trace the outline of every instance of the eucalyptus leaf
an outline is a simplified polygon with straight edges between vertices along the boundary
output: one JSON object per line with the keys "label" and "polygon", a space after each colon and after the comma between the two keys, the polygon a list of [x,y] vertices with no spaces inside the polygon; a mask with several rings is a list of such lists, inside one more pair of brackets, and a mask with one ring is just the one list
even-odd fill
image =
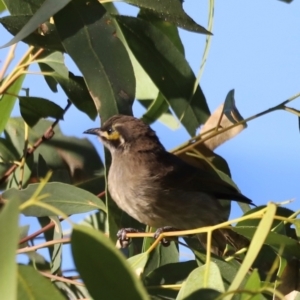
{"label": "eucalyptus leaf", "polygon": [[46,21],[57,12],[65,6],[71,1],[69,0],[63,0],[59,1],[45,0],[43,4],[30,19],[22,29],[7,43],[0,47],[2,48],[10,46],[20,41],[26,37],[39,27],[38,26]]}
{"label": "eucalyptus leaf", "polygon": [[[54,16],[55,25],[60,36],[64,47],[82,73],[98,112],[100,113],[102,122],[106,120],[113,115],[118,113],[127,114],[132,114],[132,104],[134,99],[135,87],[135,80],[132,66],[125,48],[116,35],[116,29],[110,16],[99,2],[95,0],[89,1],[87,6],[85,0],[73,1]],[[85,53],[84,57],[81,53]]]}
{"label": "eucalyptus leaf", "polygon": [[41,117],[42,118],[52,117],[56,119],[63,119],[63,115],[64,111],[61,107],[54,103],[46,99],[37,97],[20,97],[19,95],[20,107],[20,111],[22,116],[26,122],[30,127],[32,127],[37,124],[37,123]]}
{"label": "eucalyptus leaf", "polygon": [[[106,211],[104,203],[94,195],[86,191],[71,185],[55,182],[45,184],[39,196],[43,195],[44,197],[38,201],[52,206],[58,209],[67,215],[70,215],[78,213],[82,213],[98,209]],[[17,198],[22,203],[23,203],[30,199],[40,184],[31,184],[25,190],[9,189],[2,194],[2,198],[5,200],[15,201]],[[28,216],[33,216],[40,217],[57,215],[54,212],[45,208],[34,205],[23,210],[22,213]]]}
{"label": "eucalyptus leaf", "polygon": [[25,76],[26,75],[20,75],[22,76],[18,77],[6,91],[9,94],[3,94],[0,99],[0,109],[1,113],[0,124],[0,134],[2,133],[9,119],[14,106],[17,98],[18,97],[14,95],[18,95],[23,83]]}
{"label": "eucalyptus leaf", "polygon": [[[167,36],[166,36],[157,28],[144,20],[131,17],[119,16],[115,16],[128,45],[138,61],[150,77],[174,111],[176,115],[192,137],[194,136],[197,128],[207,120],[209,114],[209,110],[203,93],[199,85],[197,86],[194,93],[194,87],[196,80],[195,76],[189,65],[182,54]],[[148,57],[152,57],[151,61]]]}
{"label": "eucalyptus leaf", "polygon": [[[31,266],[19,265],[18,270],[18,297],[13,299],[32,300],[34,299],[45,300],[65,300],[65,299],[56,287],[52,284],[50,280],[45,278],[36,270]],[[7,299],[11,299],[13,298],[4,298]]]}
{"label": "eucalyptus leaf", "polygon": [[0,283],[1,299],[16,299],[17,279],[16,253],[19,236],[18,220],[19,216],[19,202],[16,198],[15,201],[9,201],[0,212],[0,237],[1,241],[0,246]]}
{"label": "eucalyptus leaf", "polygon": [[[137,277],[131,270],[125,259],[119,251],[115,247],[113,243],[101,232],[85,226],[76,225],[73,230],[71,238],[72,251],[76,267],[87,288],[93,299],[124,299],[125,294],[127,299],[149,299],[149,298],[141,283]],[[116,289],[116,275],[123,280],[118,280],[118,285]],[[93,270],[91,273],[91,265]]]}
{"label": "eucalyptus leaf", "polygon": [[149,18],[153,18],[169,22],[184,29],[204,34],[212,34],[203,27],[199,25],[185,13],[182,6],[182,2],[177,0],[166,0],[162,1],[158,0],[153,0],[149,1],[145,0],[123,0],[123,1],[137,6],[143,9],[145,15],[146,11]]}

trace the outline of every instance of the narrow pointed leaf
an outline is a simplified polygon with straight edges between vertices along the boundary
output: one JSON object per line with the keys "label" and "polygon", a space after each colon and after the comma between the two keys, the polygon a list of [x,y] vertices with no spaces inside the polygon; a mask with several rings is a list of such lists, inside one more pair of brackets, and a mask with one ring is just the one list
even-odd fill
{"label": "narrow pointed leaf", "polygon": [[[258,271],[256,269],[254,270],[253,270],[245,284],[243,288],[245,290],[253,291],[253,293],[254,293],[261,288],[261,282]],[[257,294],[252,296],[251,299],[254,300],[266,299],[262,294],[258,293]],[[240,298],[241,300],[245,300],[249,299],[249,293],[243,293]]]}
{"label": "narrow pointed leaf", "polygon": [[12,45],[20,41],[26,37],[39,27],[38,26],[46,21],[57,12],[65,6],[71,1],[69,0],[62,0],[58,1],[46,0],[43,4],[36,12],[31,18],[28,22],[19,32],[12,40],[2,46],[1,48],[7,47]]}
{"label": "narrow pointed leaf", "polygon": [[1,113],[0,124],[0,134],[2,133],[10,116],[14,106],[17,98],[15,95],[18,95],[23,83],[25,76],[26,75],[22,75],[8,88],[6,92],[10,94],[3,94],[1,98],[0,99],[0,109]]}
{"label": "narrow pointed leaf", "polygon": [[17,293],[17,276],[16,253],[19,236],[18,220],[19,214],[19,201],[9,201],[0,212],[0,241],[1,239],[0,248],[0,283],[1,299],[17,299],[16,295]]}
{"label": "narrow pointed leaf", "polygon": [[193,31],[198,33],[207,34],[212,34],[203,27],[199,25],[184,12],[182,5],[182,1],[176,0],[166,0],[162,1],[158,0],[150,0],[152,1],[144,0],[122,0],[128,3],[139,7],[143,9],[144,15],[147,11],[148,18],[154,17],[153,18],[165,21],[187,30]]}
{"label": "narrow pointed leaf", "polygon": [[[197,128],[206,121],[209,115],[209,110],[204,95],[199,85],[193,95],[194,86],[196,79],[189,65],[182,54],[170,40],[157,28],[151,24],[143,20],[135,18],[122,16],[116,16],[117,21],[133,54],[158,88],[184,126],[193,137]],[[153,58],[150,61],[149,57]]]}
{"label": "narrow pointed leaf", "polygon": [[[224,287],[221,275],[218,267],[214,262],[210,262],[209,266],[205,265],[199,267],[193,270],[189,275],[187,279],[183,284],[176,299],[177,300],[186,299],[190,299],[191,296],[196,293],[203,288],[212,288],[220,292],[224,292]],[[205,283],[205,272],[208,271],[208,280],[206,285]],[[208,268],[208,270],[205,269]]]}
{"label": "narrow pointed leaf", "polygon": [[[22,41],[30,45],[46,49],[50,49],[60,51],[65,51],[62,45],[56,30],[55,25],[49,22],[45,22],[39,26],[39,30],[37,30],[22,39]],[[32,15],[11,15],[0,18],[0,22],[5,28],[9,32],[13,35],[16,35],[28,22],[31,19]]]}
{"label": "narrow pointed leaf", "polygon": [[[252,239],[248,249],[247,253],[241,266],[230,286],[228,291],[232,291],[238,289],[242,282],[256,258],[260,250],[263,245],[265,240],[269,233],[276,211],[276,205],[272,203],[268,203],[267,210],[263,216]],[[228,300],[232,299],[233,293],[227,296]]]}
{"label": "narrow pointed leaf", "polygon": [[88,6],[84,0],[73,1],[62,10],[54,16],[55,23],[63,44],[67,52],[72,58],[82,73],[94,102],[97,109],[101,116],[101,120],[104,121],[113,115],[118,113],[127,114],[132,114],[132,106],[135,90],[135,80],[132,66],[125,48],[116,35],[116,29],[113,21],[102,5],[96,0],[89,1]]}

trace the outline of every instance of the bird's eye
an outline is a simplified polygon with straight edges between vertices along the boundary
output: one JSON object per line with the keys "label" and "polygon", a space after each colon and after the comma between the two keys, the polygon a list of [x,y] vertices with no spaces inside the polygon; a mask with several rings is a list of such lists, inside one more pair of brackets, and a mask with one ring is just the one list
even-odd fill
{"label": "bird's eye", "polygon": [[110,134],[115,130],[111,127],[110,126],[107,130],[107,133]]}

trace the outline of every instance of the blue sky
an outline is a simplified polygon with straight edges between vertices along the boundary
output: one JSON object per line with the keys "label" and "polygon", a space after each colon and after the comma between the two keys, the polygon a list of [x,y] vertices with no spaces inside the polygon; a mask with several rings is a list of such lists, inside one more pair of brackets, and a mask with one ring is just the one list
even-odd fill
{"label": "blue sky", "polygon": [[[211,111],[217,108],[224,100],[229,90],[235,89],[236,105],[243,117],[246,118],[278,104],[300,91],[300,39],[299,35],[300,21],[299,15],[300,1],[294,1],[290,4],[275,0],[226,0],[215,0],[214,24],[212,41],[205,69],[200,83]],[[300,137],[297,117],[284,111],[277,111],[250,122],[247,129],[232,140],[217,148],[216,152],[225,158],[230,166],[233,178],[243,193],[259,205],[265,204],[269,201],[283,201],[289,199],[296,200],[286,207],[296,210],[300,208],[300,185],[299,180],[300,158]],[[205,42],[205,36],[180,30],[187,58],[193,69],[197,74],[201,60]],[[72,107],[60,124],[65,134],[83,137],[82,131],[99,125],[99,118],[95,123]],[[52,94],[41,76],[28,75],[23,87],[30,87],[30,96],[42,96],[59,104],[64,108],[66,97],[63,92]],[[154,127],[166,148],[171,149],[188,140],[188,135],[183,128],[173,131],[157,122]],[[187,13],[201,25],[206,26],[208,11],[207,3],[203,1],[186,0],[183,5]],[[1,26],[0,31],[2,45],[11,38]],[[118,4],[126,14],[134,14],[137,9],[128,9],[127,4]],[[0,69],[4,60],[7,49],[0,49]],[[23,44],[18,46],[17,57],[28,47]],[[136,104],[134,108],[136,116],[140,116],[143,110]],[[101,147],[95,137],[88,137],[100,151]],[[290,106],[300,109],[300,99],[292,102]],[[66,63],[78,74],[70,60],[66,57]],[[234,209],[233,216],[240,216],[240,210]],[[17,106],[13,115],[19,114]]]}

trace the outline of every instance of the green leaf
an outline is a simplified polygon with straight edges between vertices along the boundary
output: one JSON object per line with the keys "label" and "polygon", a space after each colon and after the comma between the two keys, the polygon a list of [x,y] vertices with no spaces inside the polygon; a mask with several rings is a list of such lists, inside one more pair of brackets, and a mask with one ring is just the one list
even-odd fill
{"label": "green leaf", "polygon": [[[214,262],[210,262],[209,266],[204,265],[193,270],[189,275],[186,281],[182,285],[177,297],[176,300],[186,299],[190,299],[189,297],[203,288],[213,288],[220,292],[224,292],[224,287],[221,275],[218,267]],[[208,280],[205,285],[205,272],[208,272]]]}
{"label": "green leaf", "polygon": [[[250,244],[246,255],[240,268],[237,273],[228,290],[229,291],[233,291],[237,289],[241,284],[244,278],[255,260],[269,233],[276,211],[276,205],[272,203],[269,203],[266,210],[252,239]],[[233,294],[227,296],[229,300],[233,298]]]}
{"label": "green leaf", "polygon": [[[94,195],[84,190],[78,188],[74,186],[57,182],[47,183],[42,190],[40,194],[46,197],[38,201],[48,204],[60,210],[68,215],[87,212],[98,209],[106,211],[104,203]],[[9,189],[2,194],[2,199],[14,201],[17,199],[23,203],[31,198],[31,197],[39,186],[39,184],[31,184],[25,190]],[[37,216],[35,217],[52,216],[56,214],[53,211],[37,206],[30,206],[21,212],[27,216]]]}
{"label": "green leaf", "polygon": [[143,9],[144,15],[147,11],[148,18],[153,18],[156,20],[160,20],[172,23],[173,24],[184,29],[204,34],[212,34],[203,27],[199,25],[185,13],[182,6],[182,2],[177,0],[166,0],[162,1],[158,0],[153,0],[149,1],[145,0],[123,0],[130,4],[135,5]]}
{"label": "green leaf", "polygon": [[1,0],[0,1],[0,15],[4,10],[5,12],[6,8],[3,1]]}
{"label": "green leaf", "polygon": [[9,119],[14,106],[17,98],[15,95],[19,95],[18,94],[22,86],[25,76],[26,75],[22,75],[15,81],[14,82],[5,92],[10,93],[8,94],[3,94],[1,98],[0,99],[0,109],[1,113],[0,124],[0,134],[2,133]]}
{"label": "green leaf", "polygon": [[0,213],[0,241],[1,239],[0,248],[0,284],[1,298],[3,299],[12,300],[16,299],[17,287],[17,274],[16,255],[17,245],[19,237],[18,219],[19,217],[19,202],[16,198],[15,201],[10,201],[6,203]]}
{"label": "green leaf", "polygon": [[[29,300],[34,300],[32,299],[41,300],[65,300],[65,299],[58,289],[52,284],[50,280],[45,278],[41,275],[31,266],[19,265],[18,272],[18,297],[12,299]],[[9,299],[8,297],[4,299]]]}
{"label": "green leaf", "polygon": [[30,156],[26,158],[24,166],[23,169],[23,171],[19,165],[14,172],[9,176],[8,181],[7,187],[11,188],[14,187],[19,189],[20,183],[22,186],[22,187],[26,186],[31,176],[33,167],[33,156]]}
{"label": "green leaf", "polygon": [[64,112],[62,108],[56,104],[46,99],[37,97],[20,97],[19,95],[20,111],[22,116],[27,124],[31,127],[37,124],[38,120],[42,118],[52,117],[56,119],[63,119]]}
{"label": "green leaf", "polygon": [[[50,217],[42,217],[38,218],[38,220],[41,225],[41,227],[45,227],[46,226],[52,222],[56,225],[55,226],[49,230],[47,230],[44,234],[46,241],[58,240],[63,238],[63,232],[61,224],[59,218],[56,216],[52,216]],[[62,261],[62,246],[61,242],[49,247],[48,248],[51,259],[51,274],[59,274],[61,265]]]}
{"label": "green leaf", "polygon": [[170,128],[174,130],[179,128],[180,124],[180,122],[174,117],[169,109],[169,106],[167,102],[161,93],[158,93],[158,95],[153,101],[149,100],[139,100],[140,104],[146,108],[147,108],[147,110],[144,114],[141,119],[146,123],[149,124],[153,123],[158,120]]}
{"label": "green leaf", "polygon": [[[223,111],[227,118],[234,124],[243,120],[245,119],[241,116],[235,105],[234,92],[234,90],[230,90],[225,99]],[[247,126],[246,122],[245,124],[244,122],[243,127],[246,128]]]}
{"label": "green leaf", "polygon": [[189,260],[191,261],[173,263],[169,263],[157,268],[147,275],[146,276],[144,280],[147,287],[148,286],[154,286],[162,284],[162,283],[166,285],[173,284],[178,284],[185,280],[192,271],[198,267],[197,262],[194,260]]}
{"label": "green leaf", "polygon": [[[88,290],[93,299],[115,299],[113,300],[124,299],[125,294],[127,299],[149,299],[149,298],[141,283],[134,273],[131,270],[122,254],[116,249],[114,244],[102,233],[93,229],[83,226],[76,225],[73,230],[71,240],[72,251],[76,267]],[[120,278],[122,280],[118,280],[117,289],[116,286],[116,278]]]}
{"label": "green leaf", "polygon": [[0,47],[2,48],[10,46],[20,41],[26,37],[39,27],[39,25],[45,22],[46,21],[57,12],[60,10],[70,2],[70,0],[63,0],[59,1],[45,0],[43,4],[30,19],[26,25],[7,43]]}
{"label": "green leaf", "polygon": [[146,252],[132,256],[127,260],[130,265],[136,274],[139,276],[144,273],[144,270],[147,263],[149,259],[149,254]]}
{"label": "green leaf", "polygon": [[[37,170],[38,158],[40,153],[42,155],[49,169],[53,170],[54,172],[52,180],[56,178],[56,172],[65,173],[67,177],[63,181],[65,182],[71,178],[73,184],[77,184],[97,194],[104,190],[103,171],[104,173],[103,165],[99,156],[93,144],[86,138],[83,139],[67,136],[62,133],[58,125],[54,128],[55,134],[47,143],[43,143],[34,151],[34,166],[33,171]],[[8,122],[5,131],[5,137],[12,145],[16,150],[17,153],[13,160],[19,160],[23,152],[24,144],[24,122],[22,118],[11,118]],[[40,138],[41,138],[51,125],[52,122],[45,120],[40,120],[34,128],[29,128],[29,144],[33,145]],[[7,167],[2,169],[0,163],[0,169],[3,175]]]}
{"label": "green leaf", "polygon": [[145,267],[144,273],[145,277],[147,275],[154,270],[164,265],[171,263],[175,263],[179,261],[179,254],[178,249],[175,243],[171,242],[170,246],[166,247],[160,244],[150,253],[150,256]]}
{"label": "green leaf", "polygon": [[37,59],[35,62],[39,63],[43,63],[48,65],[49,66],[54,70],[57,75],[55,75],[66,79],[67,79],[69,74],[69,72],[67,68],[64,63],[64,57],[62,53],[57,51],[53,52],[49,52],[51,53],[46,56],[45,56],[42,58]]}
{"label": "green leaf", "polygon": [[41,6],[44,1],[45,0],[35,0],[34,2],[30,1],[16,0],[2,0],[5,4],[11,15],[23,15],[27,14],[31,15]]}
{"label": "green leaf", "polygon": [[[245,284],[243,288],[243,290],[248,290],[253,292],[254,293],[261,288],[261,282],[257,269],[253,270]],[[262,294],[258,293],[256,295],[252,295],[251,300],[255,300],[266,299]],[[242,293],[240,298],[241,300],[245,300],[249,299],[249,293]]]}
{"label": "green leaf", "polygon": [[72,2],[54,16],[55,23],[63,44],[67,52],[72,58],[83,75],[96,107],[101,116],[101,121],[103,122],[113,115],[119,113],[132,115],[132,104],[134,99],[135,89],[135,80],[132,66],[126,49],[116,35],[116,30],[113,20],[100,3],[95,0],[89,1],[87,6],[85,0],[72,1]]}
{"label": "green leaf", "polygon": [[0,138],[0,160],[1,164],[7,164],[12,161],[16,159],[15,158],[19,156],[19,154],[17,150],[16,150],[14,146],[9,139]]}
{"label": "green leaf", "polygon": [[88,115],[90,119],[95,120],[97,115],[97,112],[95,104],[89,92],[83,77],[81,76],[76,76],[72,73],[70,71],[67,79],[59,77],[54,77],[60,85],[70,100],[76,107],[78,109]]}
{"label": "green leaf", "polygon": [[[272,232],[269,232],[264,242],[264,244],[268,245],[271,247],[278,253],[284,257],[296,257],[300,259],[300,246],[297,240],[294,239],[281,234],[276,233],[271,231]],[[251,240],[256,232],[257,228],[258,227],[233,227],[233,230],[246,237],[250,239]]]}
{"label": "green leaf", "polygon": [[[65,51],[62,45],[54,24],[51,24],[50,22],[46,22],[39,25],[39,30],[37,30],[22,39],[22,41],[28,44],[41,48],[54,50],[61,51]],[[28,22],[31,19],[32,15],[11,15],[0,18],[0,22],[6,29],[9,32],[13,35],[16,35]]]}
{"label": "green leaf", "polygon": [[209,110],[204,96],[200,86],[197,86],[195,93],[193,95],[194,86],[196,79],[189,65],[182,54],[170,40],[158,28],[143,20],[130,17],[120,16],[115,16],[117,21],[133,54],[150,77],[174,111],[176,115],[188,131],[190,135],[194,135],[197,128],[207,120],[209,114]]}

